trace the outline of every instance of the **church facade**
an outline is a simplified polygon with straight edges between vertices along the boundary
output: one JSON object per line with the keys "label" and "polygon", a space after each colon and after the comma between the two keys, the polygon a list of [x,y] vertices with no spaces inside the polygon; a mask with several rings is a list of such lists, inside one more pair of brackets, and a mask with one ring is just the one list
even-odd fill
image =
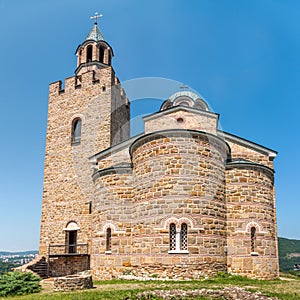
{"label": "church facade", "polygon": [[256,278],[276,278],[279,273],[277,243],[276,212],[274,190],[274,160],[276,151],[218,129],[219,115],[211,111],[205,101],[195,92],[180,90],[164,101],[159,111],[143,118],[145,128],[144,133],[130,138],[130,103],[112,67],[113,51],[95,23],[87,38],[75,51],[78,58],[75,76],[50,84],[40,239],[39,257],[48,262],[48,276],[59,276],[71,274],[89,269],[95,278],[108,279],[127,274],[146,277],[179,278],[197,278],[214,275],[221,271]]}

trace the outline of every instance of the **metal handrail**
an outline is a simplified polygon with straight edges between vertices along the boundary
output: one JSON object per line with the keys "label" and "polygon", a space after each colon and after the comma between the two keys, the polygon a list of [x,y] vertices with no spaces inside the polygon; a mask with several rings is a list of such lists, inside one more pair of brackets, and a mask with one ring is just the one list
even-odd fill
{"label": "metal handrail", "polygon": [[67,255],[84,254],[88,254],[88,244],[49,244],[48,250],[48,254],[51,255]]}
{"label": "metal handrail", "polygon": [[71,246],[86,246],[89,244],[85,243],[83,244],[49,244],[49,247],[56,247]]}

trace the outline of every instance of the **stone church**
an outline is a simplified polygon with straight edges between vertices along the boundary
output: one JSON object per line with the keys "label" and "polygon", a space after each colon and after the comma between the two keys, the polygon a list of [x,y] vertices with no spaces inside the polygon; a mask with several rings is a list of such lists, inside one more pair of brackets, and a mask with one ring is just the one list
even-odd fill
{"label": "stone church", "polygon": [[198,278],[215,275],[220,271],[256,278],[276,278],[279,272],[278,261],[276,215],[273,162],[277,152],[264,146],[218,129],[219,114],[212,112],[202,97],[188,90],[178,90],[162,103],[160,110],[144,117],[144,133],[130,138],[130,101],[123,90],[112,66],[114,52],[95,23],[88,36],[76,49],[77,65],[74,76],[50,84],[40,239],[39,258],[48,264],[48,276],[62,276],[90,269],[94,278],[108,279],[127,274],[146,277],[177,278]]}

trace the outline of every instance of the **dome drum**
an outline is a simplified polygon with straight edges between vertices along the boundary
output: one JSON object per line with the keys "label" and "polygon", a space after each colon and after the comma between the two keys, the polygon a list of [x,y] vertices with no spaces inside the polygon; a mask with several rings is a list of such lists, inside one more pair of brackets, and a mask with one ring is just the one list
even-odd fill
{"label": "dome drum", "polygon": [[160,111],[161,111],[177,106],[182,106],[191,107],[200,110],[206,111],[210,111],[210,110],[207,103],[202,99],[202,97],[193,92],[189,91],[179,91],[181,92],[177,92],[172,95],[166,101],[165,100],[161,106]]}

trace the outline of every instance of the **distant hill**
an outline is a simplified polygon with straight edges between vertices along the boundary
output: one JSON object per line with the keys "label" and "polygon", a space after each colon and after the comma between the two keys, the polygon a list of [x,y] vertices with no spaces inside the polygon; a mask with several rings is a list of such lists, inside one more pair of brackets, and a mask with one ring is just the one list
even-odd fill
{"label": "distant hill", "polygon": [[288,271],[293,269],[294,264],[300,264],[300,240],[298,240],[283,238],[279,237],[278,240],[279,260],[280,270],[283,271]]}
{"label": "distant hill", "polygon": [[1,255],[3,256],[14,255],[18,255],[23,256],[33,254],[38,254],[38,251],[36,250],[32,250],[28,251],[16,252],[0,251],[0,257]]}

